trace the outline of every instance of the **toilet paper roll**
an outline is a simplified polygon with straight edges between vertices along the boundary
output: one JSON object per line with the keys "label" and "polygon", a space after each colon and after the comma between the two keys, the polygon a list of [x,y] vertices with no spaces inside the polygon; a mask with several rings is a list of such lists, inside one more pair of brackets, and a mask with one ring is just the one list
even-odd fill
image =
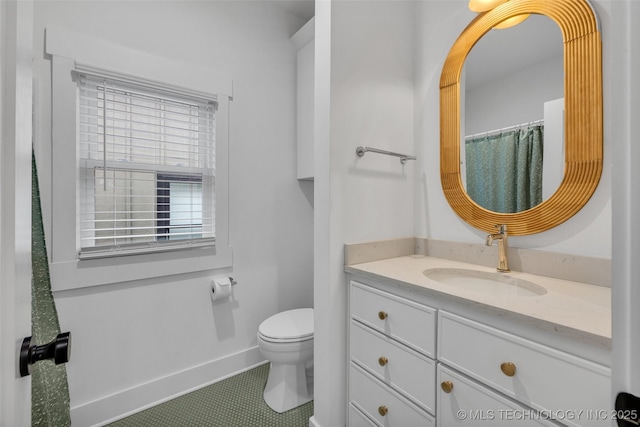
{"label": "toilet paper roll", "polygon": [[232,293],[232,286],[231,279],[227,277],[222,278],[216,278],[211,281],[211,297],[214,301],[230,297]]}

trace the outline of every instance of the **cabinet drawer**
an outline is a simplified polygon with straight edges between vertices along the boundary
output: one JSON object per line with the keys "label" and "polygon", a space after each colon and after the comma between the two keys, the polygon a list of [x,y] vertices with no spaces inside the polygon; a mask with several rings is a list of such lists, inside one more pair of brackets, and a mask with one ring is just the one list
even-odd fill
{"label": "cabinet drawer", "polygon": [[350,376],[350,399],[352,404],[363,413],[380,425],[387,427],[402,427],[435,426],[435,420],[429,414],[402,397],[397,393],[369,375],[355,363],[351,363]]}
{"label": "cabinet drawer", "polygon": [[[439,311],[438,360],[470,376],[535,409],[555,411],[581,411],[598,410],[607,411],[610,407],[610,369],[594,363],[452,314]],[[563,419],[561,423],[571,425],[595,425],[602,424],[602,420],[583,418],[577,420]],[[516,367],[512,377],[502,372],[501,364],[511,362]]]}
{"label": "cabinet drawer", "polygon": [[436,310],[431,308],[385,292],[351,281],[350,310],[352,318],[357,320],[377,330],[430,357],[435,359],[435,332]]}
{"label": "cabinet drawer", "polygon": [[351,404],[349,404],[349,416],[348,427],[377,427],[376,424]]}
{"label": "cabinet drawer", "polygon": [[393,387],[431,413],[435,413],[435,362],[423,355],[357,322],[351,321],[350,342],[351,359],[364,368],[382,382]]}
{"label": "cabinet drawer", "polygon": [[[442,427],[483,425],[490,426],[551,426],[556,425],[545,419],[545,414],[522,406],[511,400],[506,398],[470,379],[439,364],[437,369],[438,385],[438,409],[437,425]],[[450,392],[444,392],[440,385],[446,382],[453,386]]]}

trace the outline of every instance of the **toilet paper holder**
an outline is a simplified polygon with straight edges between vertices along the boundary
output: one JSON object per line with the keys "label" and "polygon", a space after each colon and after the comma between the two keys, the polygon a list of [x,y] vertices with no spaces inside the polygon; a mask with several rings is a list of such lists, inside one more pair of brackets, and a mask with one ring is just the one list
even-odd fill
{"label": "toilet paper holder", "polygon": [[227,279],[229,280],[229,282],[232,286],[237,284],[237,282],[233,277],[229,276],[225,277],[219,277],[211,279],[211,282]]}
{"label": "toilet paper holder", "polygon": [[229,276],[230,277],[225,277],[215,278],[211,280],[211,296],[214,301],[227,298],[232,296],[232,286],[237,284],[237,282],[234,278]]}

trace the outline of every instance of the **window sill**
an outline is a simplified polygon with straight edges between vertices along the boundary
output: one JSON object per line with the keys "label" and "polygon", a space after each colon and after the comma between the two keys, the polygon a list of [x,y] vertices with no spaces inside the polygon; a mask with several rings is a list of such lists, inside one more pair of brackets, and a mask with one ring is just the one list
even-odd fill
{"label": "window sill", "polygon": [[54,262],[50,264],[51,283],[53,292],[131,281],[218,269],[232,266],[232,248],[209,247],[150,254],[135,255],[124,257],[104,258],[88,260],[77,260],[66,262]]}

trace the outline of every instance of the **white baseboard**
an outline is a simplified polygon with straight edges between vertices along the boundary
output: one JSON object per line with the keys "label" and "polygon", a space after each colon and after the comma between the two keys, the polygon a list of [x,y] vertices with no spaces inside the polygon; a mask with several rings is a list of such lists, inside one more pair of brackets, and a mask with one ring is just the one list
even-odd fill
{"label": "white baseboard", "polygon": [[319,425],[315,419],[315,416],[313,416],[309,418],[309,427],[320,427],[320,423]]}
{"label": "white baseboard", "polygon": [[218,359],[145,383],[136,386],[90,402],[71,408],[72,425],[77,427],[96,426],[102,426],[148,408],[219,381],[247,370],[266,362],[256,346],[240,352]]}

